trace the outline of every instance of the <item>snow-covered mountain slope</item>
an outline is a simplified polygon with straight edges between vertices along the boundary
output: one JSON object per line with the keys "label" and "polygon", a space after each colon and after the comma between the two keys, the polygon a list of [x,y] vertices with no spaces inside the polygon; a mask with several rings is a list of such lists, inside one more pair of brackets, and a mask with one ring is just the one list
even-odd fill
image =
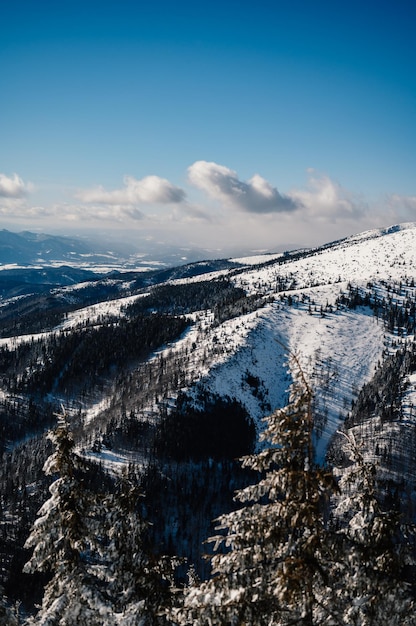
{"label": "snow-covered mountain slope", "polygon": [[[310,315],[306,307],[284,307],[275,304],[269,306],[256,320],[254,327],[247,335],[244,345],[230,358],[212,368],[203,384],[217,394],[236,398],[248,408],[251,415],[257,419],[264,417],[265,403],[272,411],[286,402],[290,378],[286,363],[289,351],[299,355],[301,364],[316,390],[316,417],[319,428],[317,448],[319,456],[323,456],[327,442],[339,425],[343,413],[350,404],[358,388],[371,377],[383,351],[385,339],[383,329],[367,312],[353,312],[346,311],[325,315]],[[244,381],[247,373],[259,380],[263,393],[259,401],[258,394],[253,396],[253,389]],[[216,336],[230,348],[229,334],[225,327]]]}
{"label": "snow-covered mountain slope", "polygon": [[[370,379],[383,354],[394,338],[368,308],[350,309],[336,306],[336,300],[351,284],[365,289],[370,282],[373,295],[387,296],[390,286],[408,281],[407,297],[415,299],[414,279],[416,275],[416,224],[408,224],[381,231],[371,231],[304,254],[299,258],[281,257],[255,259],[256,266],[248,259],[237,259],[247,267],[228,273],[229,279],[252,295],[271,297],[271,303],[254,313],[239,316],[213,328],[205,328],[203,346],[207,366],[200,368],[201,357],[197,356],[193,366],[201,378],[201,371],[208,370],[197,384],[216,393],[236,398],[246,406],[254,419],[259,420],[267,407],[273,410],[284,403],[290,379],[285,364],[289,352],[296,353],[316,390],[316,406],[318,426],[317,439],[318,456],[322,458],[329,440],[344,418],[353,399],[362,385]],[[248,373],[256,378],[262,389],[261,395],[245,382]],[[397,293],[394,302],[403,301]]]}
{"label": "snow-covered mountain slope", "polygon": [[383,465],[382,479],[414,522],[416,518],[415,457],[416,429],[416,223],[378,231],[371,231],[312,250],[194,264],[146,273],[116,273],[73,284],[68,280],[41,293],[16,295],[0,302],[0,451],[4,453],[0,476],[6,500],[2,506],[17,527],[28,516],[25,507],[14,504],[15,495],[25,494],[33,520],[42,500],[42,466],[48,454],[44,433],[54,425],[62,404],[71,420],[78,451],[101,467],[118,474],[123,468],[139,468],[149,503],[157,545],[172,545],[175,554],[199,560],[201,542],[208,536],[210,521],[231,508],[233,491],[247,479],[234,459],[251,451],[263,426],[262,418],[286,404],[292,377],[290,354],[295,354],[315,393],[314,408],[316,459],[333,461],[343,468],[334,435],[342,426],[359,439],[366,459]]}
{"label": "snow-covered mountain slope", "polygon": [[294,286],[300,288],[346,281],[364,281],[385,279],[401,281],[405,276],[416,276],[416,224],[412,223],[377,231],[369,231],[326,247],[305,253],[298,259],[291,255],[277,266],[273,263],[264,264],[242,274],[240,280],[254,290],[261,284],[273,285],[275,275],[291,278]]}
{"label": "snow-covered mountain slope", "polygon": [[[234,398],[243,405],[260,431],[262,417],[285,403],[291,378],[287,363],[288,353],[296,353],[316,392],[316,438],[318,458],[323,458],[328,442],[347,414],[352,401],[365,382],[371,379],[378,364],[402,342],[410,342],[413,337],[409,321],[405,330],[393,322],[387,323],[387,311],[395,307],[407,313],[416,299],[416,224],[404,224],[384,230],[370,231],[315,249],[259,257],[235,259],[220,264],[198,263],[198,267],[167,272],[165,284],[158,278],[159,287],[147,286],[143,276],[136,282],[131,273],[125,281],[120,277],[117,289],[120,298],[100,302],[84,307],[78,305],[82,290],[77,285],[61,289],[62,302],[71,303],[71,292],[77,293],[77,306],[69,309],[58,325],[38,334],[4,338],[1,345],[15,351],[21,343],[46,342],[74,334],[73,348],[80,354],[77,344],[103,326],[117,329],[119,320],[129,320],[129,306],[140,301],[152,302],[148,312],[142,307],[140,315],[159,313],[158,294],[163,295],[163,315],[185,315],[188,326],[181,336],[152,350],[143,362],[129,361],[122,376],[113,364],[97,384],[92,382],[87,391],[62,396],[58,377],[48,391],[48,399],[67,404],[82,412],[89,432],[98,429],[127,410],[137,410],[142,416],[157,415],[161,403],[171,406],[180,391],[185,392],[198,403],[202,392]],[[193,286],[207,294],[195,306],[183,300],[183,291]],[[42,353],[38,350],[31,363],[42,369]],[[225,300],[218,296],[219,287],[229,294]]]}

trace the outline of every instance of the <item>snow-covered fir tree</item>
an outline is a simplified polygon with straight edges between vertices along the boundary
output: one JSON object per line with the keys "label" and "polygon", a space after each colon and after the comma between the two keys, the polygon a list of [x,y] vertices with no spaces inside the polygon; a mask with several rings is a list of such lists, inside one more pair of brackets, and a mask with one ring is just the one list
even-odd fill
{"label": "snow-covered fir tree", "polygon": [[416,607],[410,585],[405,582],[405,568],[416,564],[411,552],[411,544],[408,540],[414,533],[414,528],[403,525],[399,511],[388,510],[382,506],[382,497],[383,493],[378,484],[376,467],[373,462],[365,459],[363,449],[357,442],[353,434],[339,433],[344,440],[344,450],[351,464],[343,469],[340,480],[341,493],[335,512],[337,518],[344,521],[338,536],[342,545],[343,560],[338,563],[339,575],[344,584],[338,589],[337,605],[341,608],[343,623],[353,626],[416,626]]}
{"label": "snow-covered fir tree", "polygon": [[101,626],[115,623],[113,607],[102,581],[102,569],[98,559],[96,545],[100,538],[98,504],[92,493],[84,487],[82,459],[74,452],[74,442],[64,413],[58,417],[57,428],[48,435],[55,447],[55,451],[47,460],[44,467],[45,474],[57,477],[50,487],[50,497],[41,508],[31,533],[26,543],[26,548],[34,548],[32,556],[25,566],[24,571],[28,573],[39,572],[50,572],[52,577],[45,589],[42,605],[36,615],[26,620],[29,626],[39,625],[44,626]]}
{"label": "snow-covered fir tree", "polygon": [[326,527],[326,508],[330,495],[338,489],[332,472],[315,464],[313,442],[312,392],[296,357],[292,357],[293,382],[288,405],[266,418],[266,427],[260,438],[269,444],[256,454],[243,458],[243,465],[259,473],[260,478],[257,483],[237,492],[236,498],[245,505],[236,511],[221,516],[218,520],[217,530],[222,532],[209,540],[215,542],[211,580],[186,588],[183,605],[174,612],[177,624],[250,626],[334,624],[330,603],[326,601],[330,595],[332,562],[330,534]]}
{"label": "snow-covered fir tree", "polygon": [[107,582],[107,591],[113,600],[115,610],[120,617],[120,623],[124,626],[153,626],[166,624],[165,611],[172,603],[172,591],[176,561],[169,557],[156,557],[146,544],[148,524],[144,519],[140,507],[141,495],[134,469],[130,468],[119,479],[114,493],[107,495],[104,502],[106,514],[102,524],[108,538],[103,555],[105,563],[105,578]]}
{"label": "snow-covered fir tree", "polygon": [[29,573],[39,571],[52,573],[52,578],[46,586],[42,604],[37,614],[27,620],[27,626],[160,626],[166,623],[165,612],[171,601],[171,588],[173,584],[175,561],[167,557],[153,557],[145,543],[146,525],[140,507],[140,493],[137,479],[132,468],[119,478],[112,491],[105,494],[96,493],[86,487],[85,462],[75,451],[75,444],[64,414],[59,416],[57,428],[48,435],[56,448],[43,467],[47,475],[57,476],[50,488],[51,497],[42,507],[25,547],[34,547],[33,555],[23,570]]}

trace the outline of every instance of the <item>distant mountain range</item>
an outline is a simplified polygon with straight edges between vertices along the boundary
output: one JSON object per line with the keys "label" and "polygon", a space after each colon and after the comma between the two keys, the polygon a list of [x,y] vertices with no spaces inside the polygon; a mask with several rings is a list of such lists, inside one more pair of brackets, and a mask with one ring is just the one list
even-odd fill
{"label": "distant mountain range", "polygon": [[64,263],[69,264],[74,263],[78,264],[87,260],[91,263],[99,263],[112,258],[111,254],[104,255],[93,249],[88,243],[84,243],[81,239],[61,236],[34,233],[27,231],[16,233],[3,229],[0,233],[0,265],[16,264],[21,265],[34,265],[58,263]]}
{"label": "distant mountain range", "polygon": [[0,233],[0,270],[7,266],[26,266],[47,267],[65,265],[80,267],[97,271],[110,271],[114,269],[157,269],[161,267],[171,267],[200,260],[213,258],[213,252],[200,248],[187,248],[177,245],[151,241],[138,238],[136,242],[132,241],[122,241],[122,236],[118,239],[109,235],[99,235],[86,237],[74,237],[36,233],[25,231],[17,233],[4,229]]}

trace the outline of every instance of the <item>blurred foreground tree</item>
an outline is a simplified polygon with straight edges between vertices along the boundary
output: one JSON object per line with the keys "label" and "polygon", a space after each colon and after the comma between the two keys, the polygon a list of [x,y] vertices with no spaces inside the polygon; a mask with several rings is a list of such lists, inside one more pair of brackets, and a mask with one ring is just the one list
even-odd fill
{"label": "blurred foreground tree", "polygon": [[387,623],[391,626],[416,625],[416,608],[410,584],[406,582],[405,570],[416,565],[411,549],[412,539],[414,545],[414,528],[403,524],[400,512],[386,509],[381,503],[382,493],[377,483],[377,469],[374,463],[365,459],[363,447],[356,440],[352,432],[347,433],[341,432],[341,436],[344,440],[344,451],[350,460],[349,466],[343,469],[340,480],[341,493],[335,512],[335,519],[345,520],[338,534],[342,548],[343,560],[338,566],[344,584],[339,589],[338,598],[344,622],[352,626],[379,626]]}
{"label": "blurred foreground tree", "polygon": [[338,488],[331,471],[316,464],[314,459],[312,403],[313,395],[297,358],[293,355],[291,362],[294,377],[287,406],[277,410],[265,419],[266,427],[260,438],[269,444],[256,454],[242,458],[242,465],[256,471],[260,477],[258,482],[237,492],[236,499],[245,504],[242,508],[218,518],[217,531],[224,531],[208,541],[214,542],[214,554],[211,558],[212,579],[189,587],[185,591],[183,605],[173,613],[178,624],[199,624],[268,626],[272,624],[306,626],[317,624],[333,624],[330,603],[326,600],[330,595],[333,539],[326,525],[329,498]]}

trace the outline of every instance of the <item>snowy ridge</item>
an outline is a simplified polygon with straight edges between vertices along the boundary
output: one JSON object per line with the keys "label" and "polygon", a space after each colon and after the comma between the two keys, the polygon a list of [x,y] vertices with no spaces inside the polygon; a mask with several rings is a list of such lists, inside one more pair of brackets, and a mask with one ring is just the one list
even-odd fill
{"label": "snowy ridge", "polygon": [[343,241],[325,249],[320,249],[295,260],[290,259],[280,264],[273,264],[246,271],[235,279],[237,284],[245,285],[254,290],[262,284],[269,287],[273,285],[277,277],[293,277],[294,284],[300,288],[310,287],[314,285],[325,285],[330,283],[348,281],[364,281],[386,279],[400,280],[405,276],[416,276],[416,225],[412,224],[402,229],[384,231],[371,237],[370,233]]}
{"label": "snowy ridge", "polygon": [[[250,293],[272,296],[276,302],[256,316],[254,328],[247,334],[244,344],[234,355],[213,367],[203,384],[217,393],[237,398],[246,406],[255,419],[261,419],[264,408],[241,381],[247,371],[259,378],[262,382],[272,411],[284,403],[289,382],[282,345],[290,351],[298,354],[316,389],[317,413],[321,415],[322,425],[319,430],[317,445],[318,457],[322,459],[328,442],[358,390],[373,374],[386,346],[390,342],[383,324],[376,321],[369,311],[334,311],[325,315],[311,314],[302,297],[314,302],[316,307],[334,304],[337,297],[351,283],[364,287],[371,280],[378,284],[383,281],[400,282],[404,276],[416,278],[415,252],[416,248],[416,224],[407,224],[378,231],[369,231],[327,247],[303,258],[274,264],[267,260],[267,265],[254,268],[250,267],[232,275],[232,280]],[[232,334],[229,329],[231,325],[236,336],[240,337],[244,317],[238,321],[226,322],[216,331],[216,347],[222,344],[232,351]],[[276,277],[292,279],[292,288],[276,295]],[[297,301],[295,306],[288,306],[281,298],[288,294]]]}

